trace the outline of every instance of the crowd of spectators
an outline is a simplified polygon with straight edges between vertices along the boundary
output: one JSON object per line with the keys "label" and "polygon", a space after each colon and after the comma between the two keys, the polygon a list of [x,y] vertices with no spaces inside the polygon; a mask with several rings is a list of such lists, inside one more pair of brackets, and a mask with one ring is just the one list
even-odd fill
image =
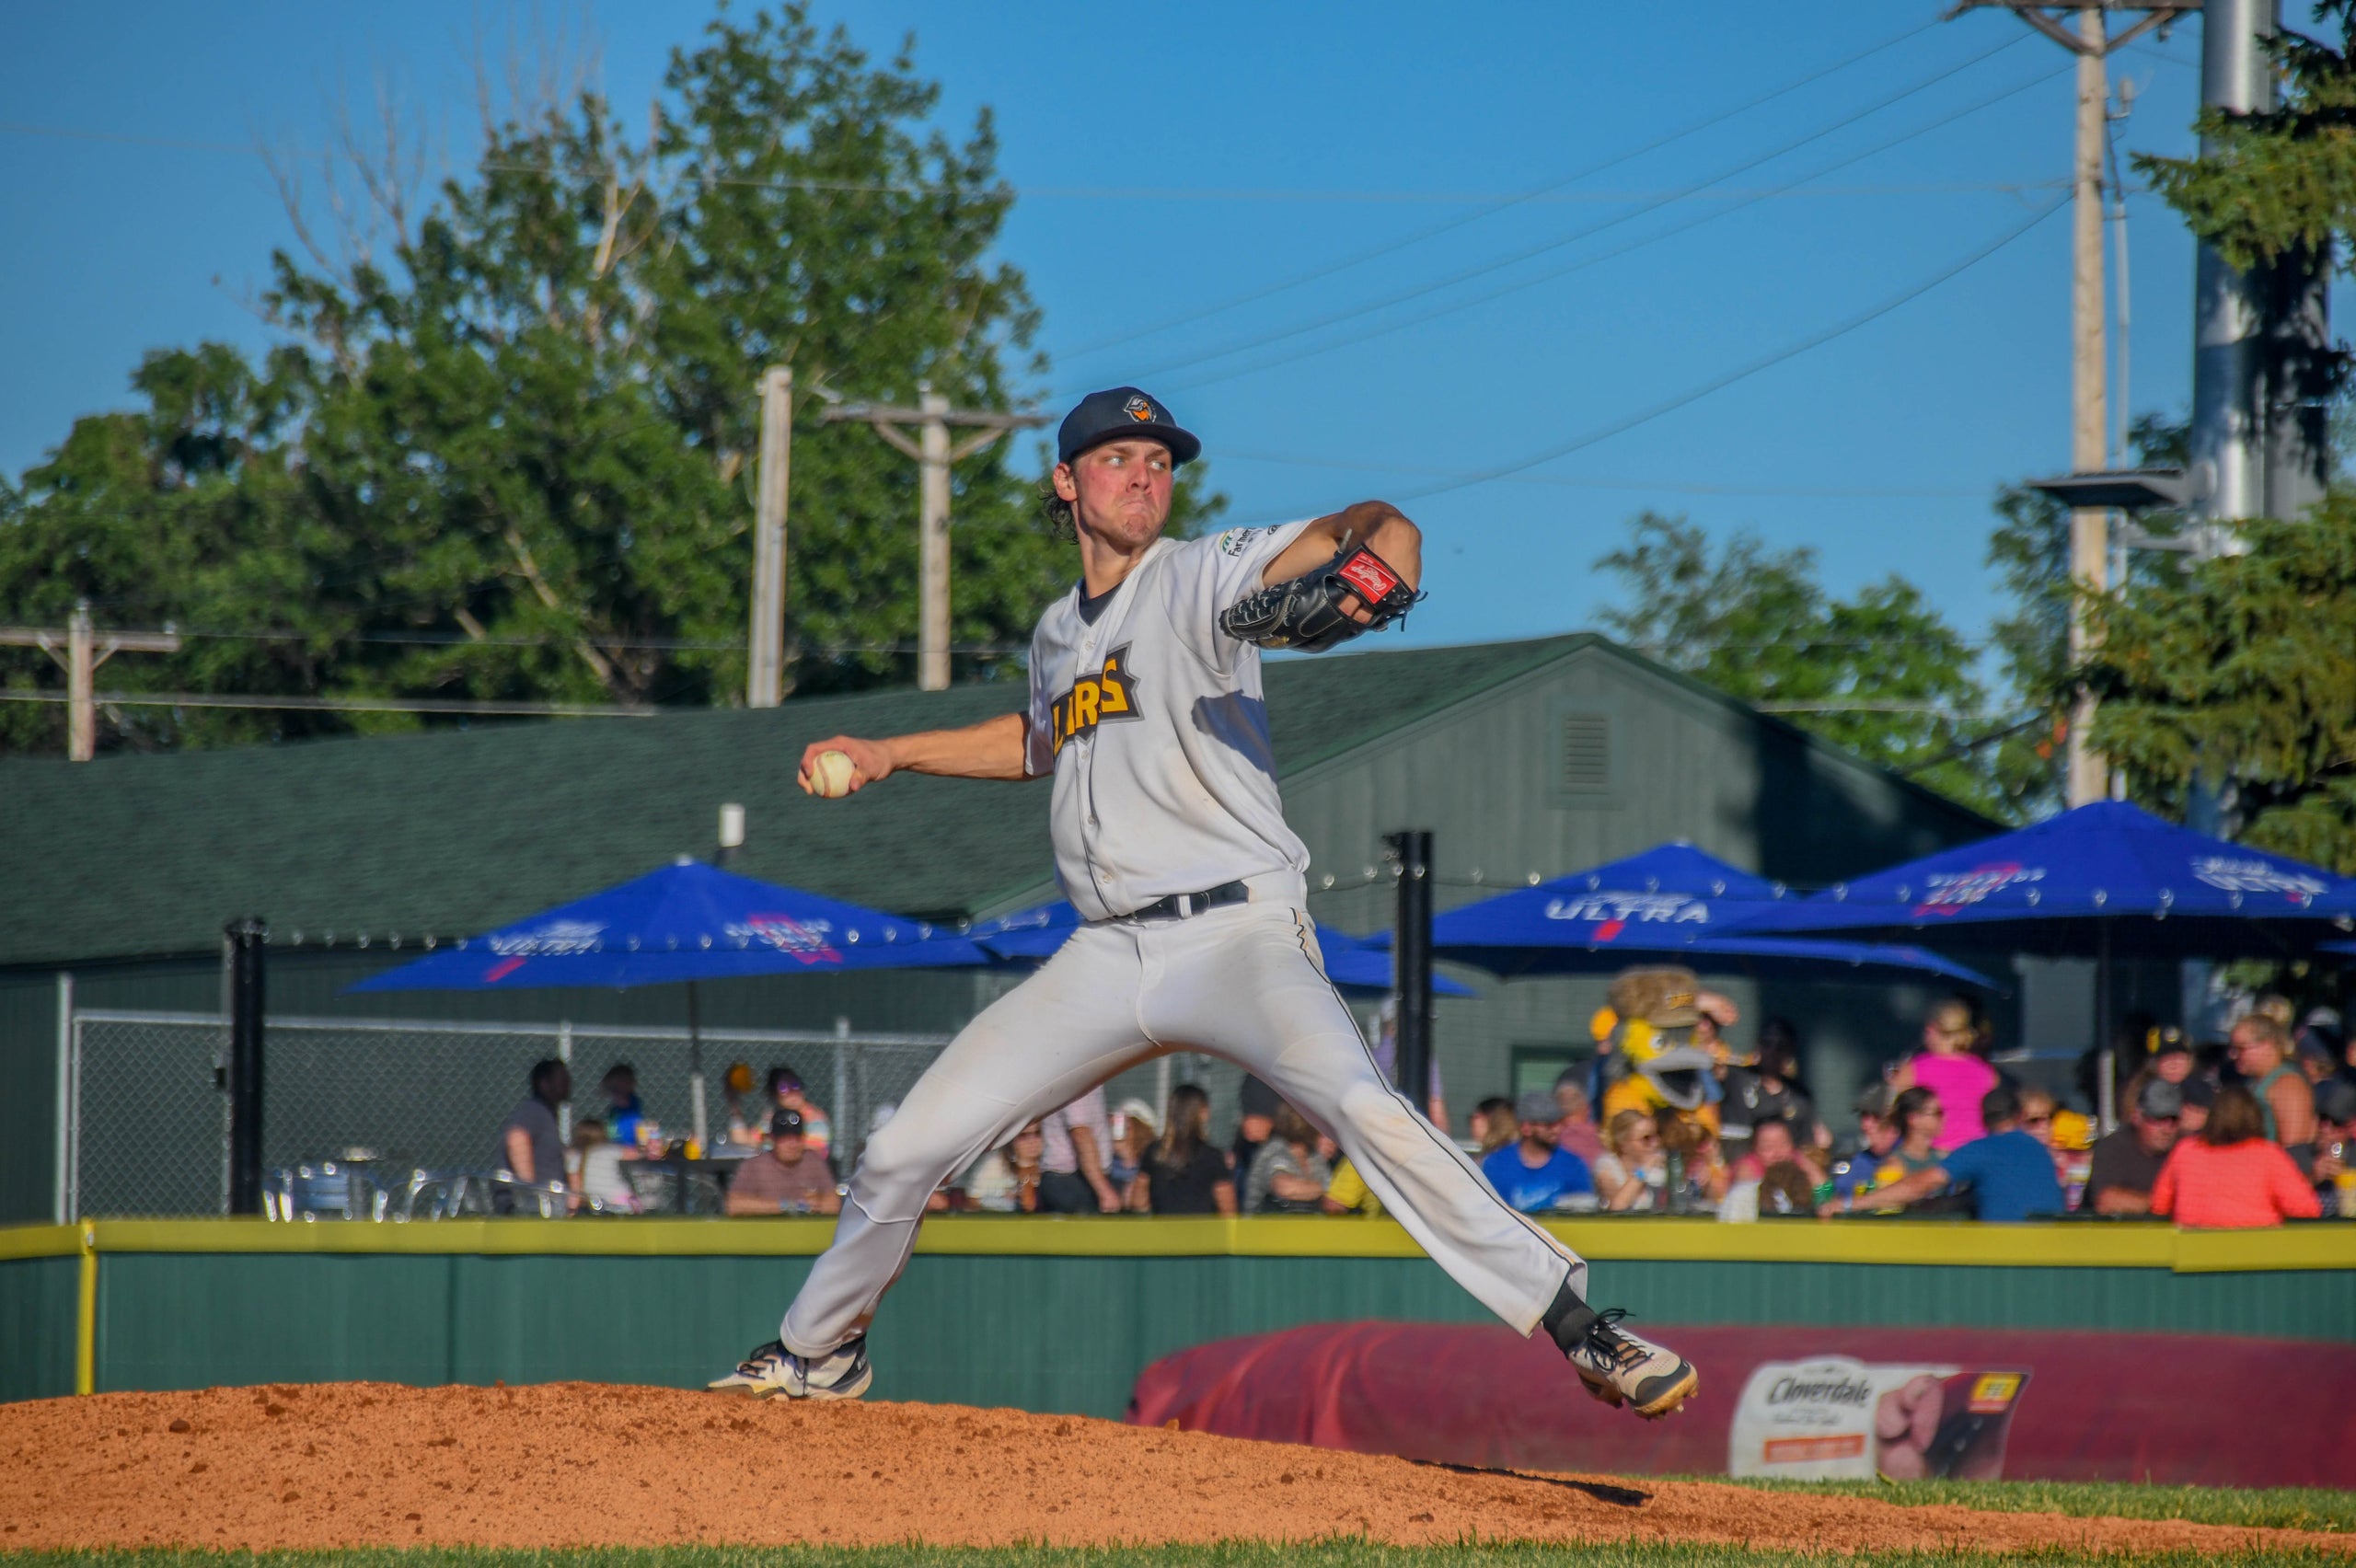
{"label": "crowd of spectators", "polygon": [[[1590,1026],[1598,1051],[1541,1090],[1480,1099],[1469,1114],[1461,1146],[1506,1202],[1527,1213],[1713,1214],[1722,1218],[1956,1214],[1995,1222],[2064,1216],[2168,1217],[2189,1227],[2251,1227],[2322,1215],[2356,1218],[2356,1054],[2336,1012],[2316,1008],[2292,1027],[2289,1004],[2263,997],[2217,1045],[2198,1049],[2175,1030],[2152,1029],[2119,1089],[2119,1125],[2098,1136],[2091,1117],[2003,1071],[1984,1020],[1959,998],[1932,1008],[1916,1048],[1895,1059],[1851,1103],[1854,1127],[1830,1125],[1807,1088],[1799,1031],[1783,1018],[1763,1020],[1746,1050],[1738,1009],[1666,966],[1623,974]],[[1130,1099],[1113,1108],[1100,1088],[1033,1121],[952,1178],[931,1202],[933,1210],[1074,1215],[1381,1214],[1381,1197],[1325,1133],[1257,1078],[1243,1078],[1228,1145],[1216,1142],[1212,1097],[1196,1083],[1175,1084],[1162,1107]],[[527,1094],[498,1130],[496,1164],[523,1182],[564,1182],[580,1205],[629,1213],[641,1206],[630,1162],[680,1154],[644,1109],[630,1066],[614,1064],[566,1142],[558,1113],[572,1092],[566,1064],[549,1059],[532,1067]],[[727,1075],[727,1135],[710,1156],[730,1157],[723,1205],[730,1215],[838,1212],[844,1177],[831,1123],[791,1066],[773,1066],[760,1081],[741,1063]],[[1451,1134],[1436,1070],[1425,1111]],[[1387,1019],[1375,1047],[1392,1044]]]}

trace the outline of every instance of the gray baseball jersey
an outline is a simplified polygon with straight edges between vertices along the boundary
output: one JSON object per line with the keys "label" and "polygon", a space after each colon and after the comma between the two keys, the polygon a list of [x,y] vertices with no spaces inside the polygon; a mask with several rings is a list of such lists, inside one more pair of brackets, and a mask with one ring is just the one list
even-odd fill
{"label": "gray baseball jersey", "polygon": [[1125,581],[1085,613],[1078,587],[1045,613],[1032,640],[1028,769],[1035,776],[1054,775],[1051,818],[1058,879],[1067,896],[1088,920],[1119,917],[1164,897],[1244,880],[1257,900],[1300,905],[1308,851],[1284,820],[1265,716],[1258,647],[1231,639],[1217,626],[1218,614],[1262,585],[1262,571],[1306,526],[1299,523],[1154,545]]}
{"label": "gray baseball jersey", "polygon": [[[1085,605],[1076,591],[1045,614],[1034,638],[1027,768],[1053,779],[1053,834],[1059,880],[1087,921],[1034,976],[998,999],[962,1030],[866,1145],[829,1249],[813,1266],[780,1327],[780,1343],[799,1356],[823,1355],[866,1330],[885,1291],[907,1265],[932,1193],[953,1172],[1114,1075],[1173,1049],[1213,1053],[1259,1077],[1334,1136],[1384,1206],[1450,1274],[1519,1332],[1530,1332],[1564,1285],[1584,1294],[1586,1264],[1565,1245],[1503,1203],[1469,1159],[1380,1076],[1346,1008],[1328,982],[1305,897],[1306,849],[1283,820],[1261,687],[1259,651],[1219,631],[1218,614],[1261,584],[1261,574],[1303,525],[1157,543],[1117,589]],[[1123,918],[1161,899],[1242,880],[1253,896],[1176,918]]]}

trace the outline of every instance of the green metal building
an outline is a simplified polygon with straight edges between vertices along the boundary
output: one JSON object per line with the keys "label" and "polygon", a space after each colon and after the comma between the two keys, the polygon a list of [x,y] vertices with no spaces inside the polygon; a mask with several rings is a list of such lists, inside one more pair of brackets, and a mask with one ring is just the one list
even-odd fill
{"label": "green metal building", "polygon": [[[79,1008],[212,1010],[220,1007],[219,930],[227,918],[259,914],[271,924],[271,1008],[277,1014],[674,1022],[680,1004],[664,992],[341,997],[341,987],[438,940],[476,933],[710,847],[722,802],[745,805],[749,837],[731,869],[916,917],[950,920],[999,914],[1053,896],[1045,789],[907,777],[839,803],[804,798],[792,780],[804,744],[835,732],[875,734],[966,723],[1023,705],[1021,686],[984,682],[929,695],[903,690],[640,720],[521,724],[180,755],[0,761],[0,1222],[50,1218],[57,1202],[61,974]],[[1361,932],[1389,925],[1392,894],[1380,838],[1401,827],[1434,830],[1441,908],[1677,838],[1794,884],[1820,883],[1989,834],[1996,824],[1600,639],[1587,636],[1276,661],[1265,672],[1269,713],[1289,816],[1311,849],[1311,910],[1322,923]],[[1481,997],[1439,1004],[1437,1048],[1452,1107],[1546,1078],[1585,1045],[1600,981],[1485,984]],[[704,1021],[715,1027],[951,1031],[1010,981],[971,971],[725,982],[705,987]],[[1875,1063],[1909,1046],[1928,993],[1906,987],[1730,984],[1738,1002],[1800,1020],[1819,1099],[1838,1107]]]}

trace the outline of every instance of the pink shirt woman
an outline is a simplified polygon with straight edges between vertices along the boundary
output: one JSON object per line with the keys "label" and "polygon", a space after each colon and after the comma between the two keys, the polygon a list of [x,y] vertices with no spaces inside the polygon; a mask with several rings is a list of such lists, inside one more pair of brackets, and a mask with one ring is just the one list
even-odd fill
{"label": "pink shirt woman", "polygon": [[1897,1090],[1918,1086],[1935,1091],[1946,1115],[1934,1147],[1945,1153],[1986,1135],[1981,1107],[1983,1097],[2000,1082],[1997,1071],[1971,1049],[1977,1036],[1968,1005],[1953,999],[1934,1007],[1923,1028],[1923,1051],[1910,1058],[1892,1081]]}

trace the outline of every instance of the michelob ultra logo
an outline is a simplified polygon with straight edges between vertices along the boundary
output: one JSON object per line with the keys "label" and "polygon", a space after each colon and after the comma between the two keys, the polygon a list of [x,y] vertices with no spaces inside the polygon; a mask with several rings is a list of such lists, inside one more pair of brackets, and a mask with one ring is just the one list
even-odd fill
{"label": "michelob ultra logo", "polygon": [[1051,716],[1052,751],[1058,754],[1068,740],[1092,732],[1100,722],[1140,718],[1135,700],[1135,681],[1127,667],[1127,644],[1109,652],[1099,673],[1081,676],[1055,700]]}

